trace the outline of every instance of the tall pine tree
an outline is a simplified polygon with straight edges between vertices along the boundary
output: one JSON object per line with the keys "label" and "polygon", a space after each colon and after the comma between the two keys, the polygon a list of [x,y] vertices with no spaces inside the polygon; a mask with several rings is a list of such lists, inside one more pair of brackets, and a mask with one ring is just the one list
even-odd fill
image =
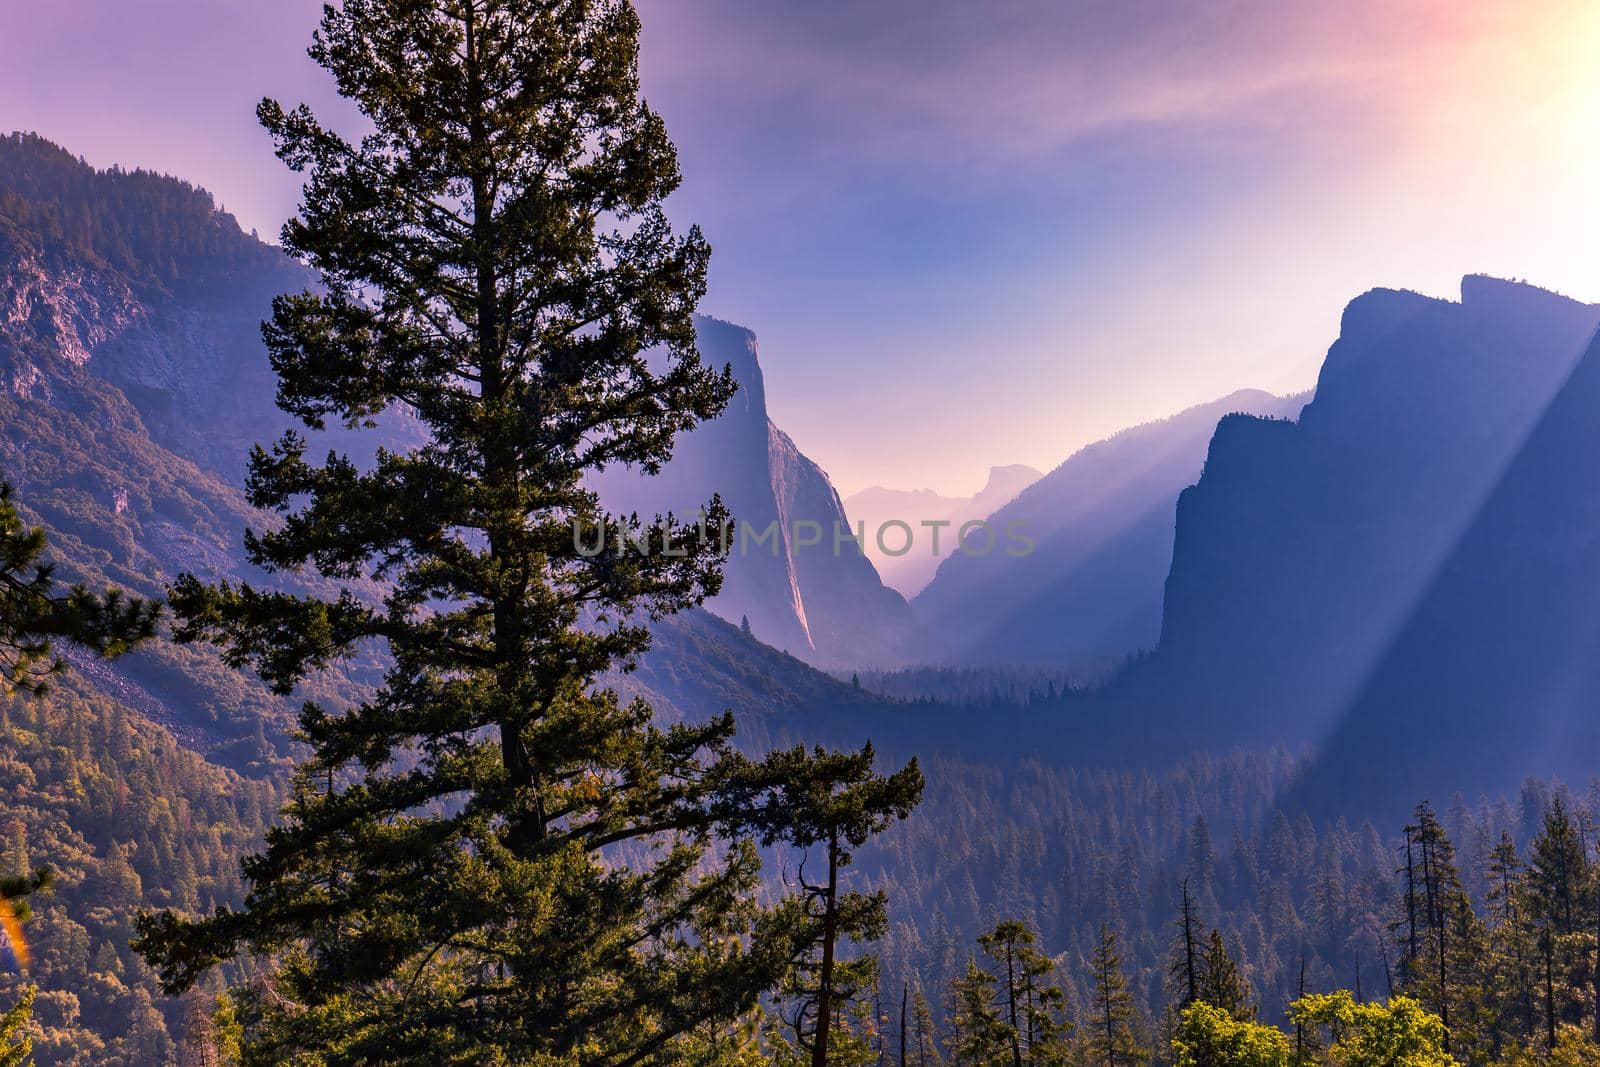
{"label": "tall pine tree", "polygon": [[[375,645],[388,654],[387,676],[367,701],[344,709],[306,705],[299,726],[310,751],[282,821],[246,866],[246,904],[197,920],[169,913],[142,918],[137,946],[173,992],[189,988],[213,964],[245,954],[274,962],[245,1034],[252,1057],[273,1061],[315,1048],[320,1063],[676,1063],[681,1041],[738,1026],[794,958],[796,931],[768,915],[737,923],[760,866],[744,831],[751,799],[729,804],[731,718],[660,729],[647,706],[592,687],[601,671],[633,664],[649,643],[648,622],[698,603],[719,588],[722,547],[692,525],[606,516],[584,478],[615,463],[659,471],[678,434],[723,410],[734,384],[699,361],[691,313],[704,290],[709,249],[697,231],[675,236],[660,205],[680,180],[665,126],[638,96],[638,16],[628,0],[350,0],[327,7],[310,52],[370,122],[370,133],[351,142],[301,109],[264,101],[258,112],[287,165],[307,175],[301,214],[283,229],[284,246],[321,272],[321,290],[279,298],[264,332],[284,409],[314,430],[330,419],[359,428],[404,404],[430,432],[426,445],[363,462],[335,453],[317,462],[297,432],[251,455],[249,498],[282,521],[247,541],[251,561],[270,571],[314,570],[338,591],[317,596],[181,579],[172,592],[183,641],[207,640],[287,693],[308,673]],[[717,528],[725,513],[711,500],[705,524]],[[373,581],[387,590],[381,602],[362,597]]]}
{"label": "tall pine tree", "polygon": [[1038,949],[1035,933],[1018,920],[1003,920],[977,940],[990,960],[999,989],[998,1006],[1002,1009],[1012,1067],[1040,1067],[1067,1062],[1071,1025],[1060,1016],[1065,1001],[1061,989],[1048,980],[1055,966],[1050,957]]}
{"label": "tall pine tree", "polygon": [[1129,1067],[1144,1060],[1145,1054],[1134,1033],[1135,1007],[1122,970],[1122,960],[1115,929],[1108,924],[1102,924],[1099,940],[1091,962],[1093,987],[1093,1019],[1086,1023],[1090,1049],[1102,1067]]}

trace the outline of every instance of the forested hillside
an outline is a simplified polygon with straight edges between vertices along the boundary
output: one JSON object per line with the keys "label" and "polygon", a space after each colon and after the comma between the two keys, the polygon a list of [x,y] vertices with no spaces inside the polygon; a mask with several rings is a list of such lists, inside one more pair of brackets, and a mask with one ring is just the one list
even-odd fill
{"label": "forested hillside", "polygon": [[[207,908],[241,899],[240,856],[255,848],[285,796],[281,779],[255,780],[211,764],[180,746],[170,733],[131,708],[69,678],[43,698],[0,698],[0,870],[12,874],[47,866],[55,877],[50,891],[35,895],[27,933],[33,959],[26,981],[38,985],[36,1059],[41,1064],[146,1066],[172,1062],[197,1003],[203,1016],[209,1005],[163,997],[148,967],[127,947],[135,914],[152,906]],[[11,1005],[25,982],[10,972],[0,978],[0,1004]]]}
{"label": "forested hillside", "polygon": [[[1095,1024],[1093,958],[1105,923],[1116,931],[1139,1040],[1160,1064],[1173,1062],[1166,1043],[1186,995],[1173,967],[1182,957],[1182,910],[1187,890],[1192,925],[1202,941],[1215,928],[1263,1021],[1287,1026],[1286,1008],[1300,995],[1346,989],[1370,1001],[1407,993],[1440,1012],[1436,945],[1443,936],[1447,958],[1445,993],[1460,1061],[1480,1064],[1546,1041],[1551,1023],[1588,1035],[1595,1027],[1595,913],[1600,904],[1600,859],[1595,852],[1600,781],[1577,792],[1559,783],[1529,780],[1518,795],[1480,800],[1446,796],[1399,825],[1323,821],[1277,807],[1274,797],[1303,769],[1302,760],[1279,752],[1192,760],[1161,774],[1124,774],[1030,766],[1007,769],[940,760],[930,763],[928,797],[916,818],[888,833],[863,861],[863,875],[889,894],[891,924],[883,943],[883,1002],[897,1007],[902,984],[928,997],[936,1030],[949,1045],[963,1027],[950,1001],[977,949],[976,937],[1002,920],[1018,919],[1035,934],[1065,995],[1064,1012],[1089,1037]],[[1541,950],[1552,954],[1550,1019],[1544,1008]],[[891,1051],[898,1010],[887,1012]]]}

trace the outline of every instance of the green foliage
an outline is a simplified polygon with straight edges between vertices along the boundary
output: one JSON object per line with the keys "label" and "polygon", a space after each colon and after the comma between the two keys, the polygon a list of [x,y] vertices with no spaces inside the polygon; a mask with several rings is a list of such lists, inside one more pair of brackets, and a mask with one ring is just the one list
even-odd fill
{"label": "green foliage", "polygon": [[1101,926],[1099,941],[1091,964],[1093,987],[1092,1014],[1085,1027],[1089,1047],[1105,1067],[1126,1067],[1143,1062],[1147,1057],[1134,1032],[1135,1007],[1128,989],[1115,929],[1108,923]]}
{"label": "green foliage", "polygon": [[990,968],[998,988],[998,1003],[1003,1009],[1001,1017],[1011,1061],[1034,1067],[1067,1063],[1073,1025],[1061,1017],[1064,1001],[1061,989],[1050,981],[1055,963],[1037,948],[1037,935],[1019,920],[1003,920],[977,940],[990,962]]}
{"label": "green foliage", "polygon": [[1517,1048],[1494,1060],[1495,1067],[1591,1067],[1600,1062],[1600,1044],[1588,1039],[1575,1028],[1563,1027],[1559,1032],[1555,1048]]}
{"label": "green foliage", "polygon": [[974,1067],[1000,1067],[1011,1062],[1010,1030],[1001,1020],[1000,1010],[995,1001],[995,977],[977,965],[976,959],[969,959],[964,974],[951,983],[952,1015],[950,1021],[953,1062]]}
{"label": "green foliage", "polygon": [[1171,1043],[1177,1067],[1289,1067],[1292,1061],[1291,1048],[1288,1038],[1281,1030],[1236,1017],[1233,1013],[1203,1001],[1196,1001],[1183,1011],[1178,1032]]}
{"label": "green foliage", "polygon": [[[875,753],[870,744],[856,753],[832,753],[820,748],[808,752],[804,747],[772,753],[759,763],[736,758],[729,763],[741,784],[727,801],[752,813],[750,824],[766,845],[781,843],[801,851],[800,892],[785,908],[799,931],[800,952],[779,990],[793,1045],[817,1063],[843,1063],[865,1051],[844,1021],[865,1007],[864,994],[877,988],[878,960],[868,953],[841,959],[840,947],[878,940],[887,925],[885,894],[845,891],[841,880],[857,849],[891,825],[907,817],[920,801],[925,781],[915,760],[891,775],[877,774]],[[813,849],[819,852],[824,874],[817,882],[806,878],[805,861]],[[753,802],[765,794],[766,804]]]}
{"label": "green foliage", "polygon": [[1252,1000],[1249,988],[1228,950],[1219,931],[1212,929],[1201,958],[1197,986],[1197,1000],[1225,1012],[1237,1020],[1246,1021],[1255,1018],[1256,1007]]}
{"label": "green foliage", "polygon": [[1426,1011],[1418,1001],[1401,995],[1385,1003],[1359,1003],[1346,991],[1308,995],[1290,1006],[1291,1017],[1301,1025],[1326,1029],[1329,1039],[1325,1062],[1340,1067],[1460,1067],[1445,1049],[1446,1029],[1440,1018]]}
{"label": "green foliage", "polygon": [[0,1015],[0,1067],[23,1067],[30,1062],[33,1046],[33,1038],[27,1031],[31,1018],[32,1006],[37,994],[36,988],[30,986],[24,989],[17,1003]]}
{"label": "green foliage", "polygon": [[943,1067],[943,1058],[940,1054],[932,1007],[920,986],[913,994],[912,1017],[907,1023],[909,1042],[905,1061],[906,1067],[913,1063],[920,1067]]}

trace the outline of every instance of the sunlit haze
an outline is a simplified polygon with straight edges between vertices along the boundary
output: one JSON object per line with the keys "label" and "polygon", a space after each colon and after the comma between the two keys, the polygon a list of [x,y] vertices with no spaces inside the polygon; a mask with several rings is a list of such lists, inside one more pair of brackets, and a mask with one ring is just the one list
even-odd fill
{"label": "sunlit haze", "polygon": [[[1600,299],[1600,7],[1585,2],[1160,5],[951,0],[647,0],[644,88],[678,142],[685,182],[671,204],[677,222],[701,224],[716,249],[706,311],[759,333],[773,416],[846,494],[870,484],[973,493],[992,463],[1053,467],[1081,443],[1246,386],[1287,393],[1309,387],[1347,299],[1377,284],[1452,296],[1466,272],[1518,277],[1589,300]],[[296,205],[297,181],[275,161],[251,111],[261,94],[335,108],[331,86],[302,54],[320,5],[66,0],[10,10],[0,44],[0,127],[34,129],[97,164],[153,167],[204,184],[246,226],[270,236]]]}

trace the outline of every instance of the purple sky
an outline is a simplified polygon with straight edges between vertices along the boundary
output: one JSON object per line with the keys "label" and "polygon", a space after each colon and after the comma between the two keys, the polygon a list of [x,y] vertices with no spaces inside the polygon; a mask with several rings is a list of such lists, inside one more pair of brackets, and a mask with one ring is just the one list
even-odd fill
{"label": "purple sky", "polygon": [[[671,205],[676,219],[701,223],[716,249],[708,311],[759,332],[774,416],[848,493],[871,483],[972,493],[990,464],[1021,462],[1048,469],[1089,439],[1249,385],[1281,392],[1309,386],[1347,298],[1379,284],[1453,296],[1460,274],[1481,271],[1525,278],[1588,299],[1600,299],[1600,14],[1579,0],[1339,4],[1075,2],[1061,0],[645,0],[644,87],[678,141],[687,183]],[[247,226],[271,235],[296,202],[297,182],[275,160],[251,113],[259,96],[341,107],[303,51],[321,5],[307,0],[61,0],[9,10],[0,44],[0,128],[35,129],[96,163],[152,166],[207,186]]]}

